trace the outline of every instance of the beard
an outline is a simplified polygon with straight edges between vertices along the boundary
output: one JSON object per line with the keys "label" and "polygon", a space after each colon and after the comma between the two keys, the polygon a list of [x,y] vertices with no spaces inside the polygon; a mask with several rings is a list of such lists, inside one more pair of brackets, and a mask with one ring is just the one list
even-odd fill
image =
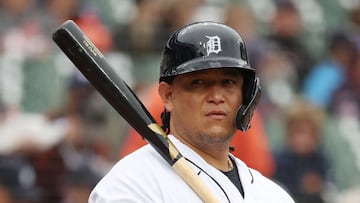
{"label": "beard", "polygon": [[201,133],[194,137],[197,137],[199,141],[205,144],[210,145],[225,144],[229,142],[232,138],[234,134],[235,133],[230,134],[220,135],[210,135],[205,133]]}
{"label": "beard", "polygon": [[230,142],[235,134],[236,130],[236,128],[226,130],[218,128],[218,129],[214,128],[212,129],[208,128],[204,130],[205,129],[199,129],[195,130],[195,127],[191,127],[189,128],[183,125],[179,127],[179,125],[175,126],[177,127],[173,126],[171,129],[171,133],[177,137],[185,142],[190,144],[191,145],[203,149],[216,147],[214,148],[228,148],[228,146]]}

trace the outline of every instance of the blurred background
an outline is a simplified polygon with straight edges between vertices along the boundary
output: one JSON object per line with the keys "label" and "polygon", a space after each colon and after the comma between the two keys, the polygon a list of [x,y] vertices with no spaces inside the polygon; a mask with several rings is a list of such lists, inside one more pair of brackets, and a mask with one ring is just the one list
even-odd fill
{"label": "blurred background", "polygon": [[[93,88],[52,41],[51,35],[60,24],[69,19],[74,20],[104,54],[117,73],[134,90],[157,120],[161,116],[151,108],[164,108],[155,98],[161,51],[169,35],[177,28],[188,23],[203,20],[222,22],[236,29],[245,40],[251,65],[256,69],[262,84],[262,98],[252,123],[254,127],[260,129],[255,135],[237,135],[254,139],[253,145],[244,141],[234,144],[235,151],[249,165],[280,184],[299,202],[360,203],[360,0],[304,0],[300,1],[278,0],[91,0],[0,0],[0,202],[5,203],[71,203],[86,202],[90,191],[104,174],[123,156],[145,143]],[[257,158],[259,152],[266,154],[263,159]],[[253,153],[241,154],[248,147]],[[266,163],[267,168],[261,168]]]}

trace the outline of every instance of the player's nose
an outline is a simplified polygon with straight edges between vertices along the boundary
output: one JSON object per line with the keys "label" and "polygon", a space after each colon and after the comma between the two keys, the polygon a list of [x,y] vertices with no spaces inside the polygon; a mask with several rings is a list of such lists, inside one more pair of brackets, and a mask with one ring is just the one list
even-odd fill
{"label": "player's nose", "polygon": [[208,90],[208,102],[217,104],[222,103],[223,103],[225,99],[224,95],[224,91],[220,84],[216,83],[215,83],[211,85]]}

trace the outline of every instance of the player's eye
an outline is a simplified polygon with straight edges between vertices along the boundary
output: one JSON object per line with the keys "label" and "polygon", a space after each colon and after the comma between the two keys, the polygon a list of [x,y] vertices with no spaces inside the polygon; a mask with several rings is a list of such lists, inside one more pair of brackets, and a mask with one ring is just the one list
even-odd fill
{"label": "player's eye", "polygon": [[200,79],[195,79],[191,81],[191,86],[200,86],[205,84],[205,81]]}
{"label": "player's eye", "polygon": [[238,82],[232,79],[224,79],[222,82],[222,84],[226,86],[234,85],[238,84],[236,83]]}

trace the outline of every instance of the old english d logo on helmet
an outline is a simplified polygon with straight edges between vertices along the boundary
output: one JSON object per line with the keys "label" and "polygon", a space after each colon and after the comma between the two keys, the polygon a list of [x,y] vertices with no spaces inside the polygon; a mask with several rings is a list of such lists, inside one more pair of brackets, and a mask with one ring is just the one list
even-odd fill
{"label": "old english d logo on helmet", "polygon": [[220,37],[216,36],[206,36],[209,40],[207,41],[205,45],[206,45],[207,56],[208,56],[212,53],[218,54],[218,53],[223,50],[221,50],[221,41]]}
{"label": "old english d logo on helmet", "polygon": [[160,67],[160,81],[165,81],[169,82],[175,76],[181,74],[197,71],[215,68],[237,68],[244,74],[243,97],[243,103],[239,109],[235,121],[238,129],[245,131],[250,127],[250,120],[257,103],[260,96],[260,84],[258,79],[255,75],[255,71],[250,67],[247,55],[245,44],[243,40],[237,32],[231,28],[223,24],[214,22],[197,22],[183,27],[174,32],[170,37],[163,51]]}

